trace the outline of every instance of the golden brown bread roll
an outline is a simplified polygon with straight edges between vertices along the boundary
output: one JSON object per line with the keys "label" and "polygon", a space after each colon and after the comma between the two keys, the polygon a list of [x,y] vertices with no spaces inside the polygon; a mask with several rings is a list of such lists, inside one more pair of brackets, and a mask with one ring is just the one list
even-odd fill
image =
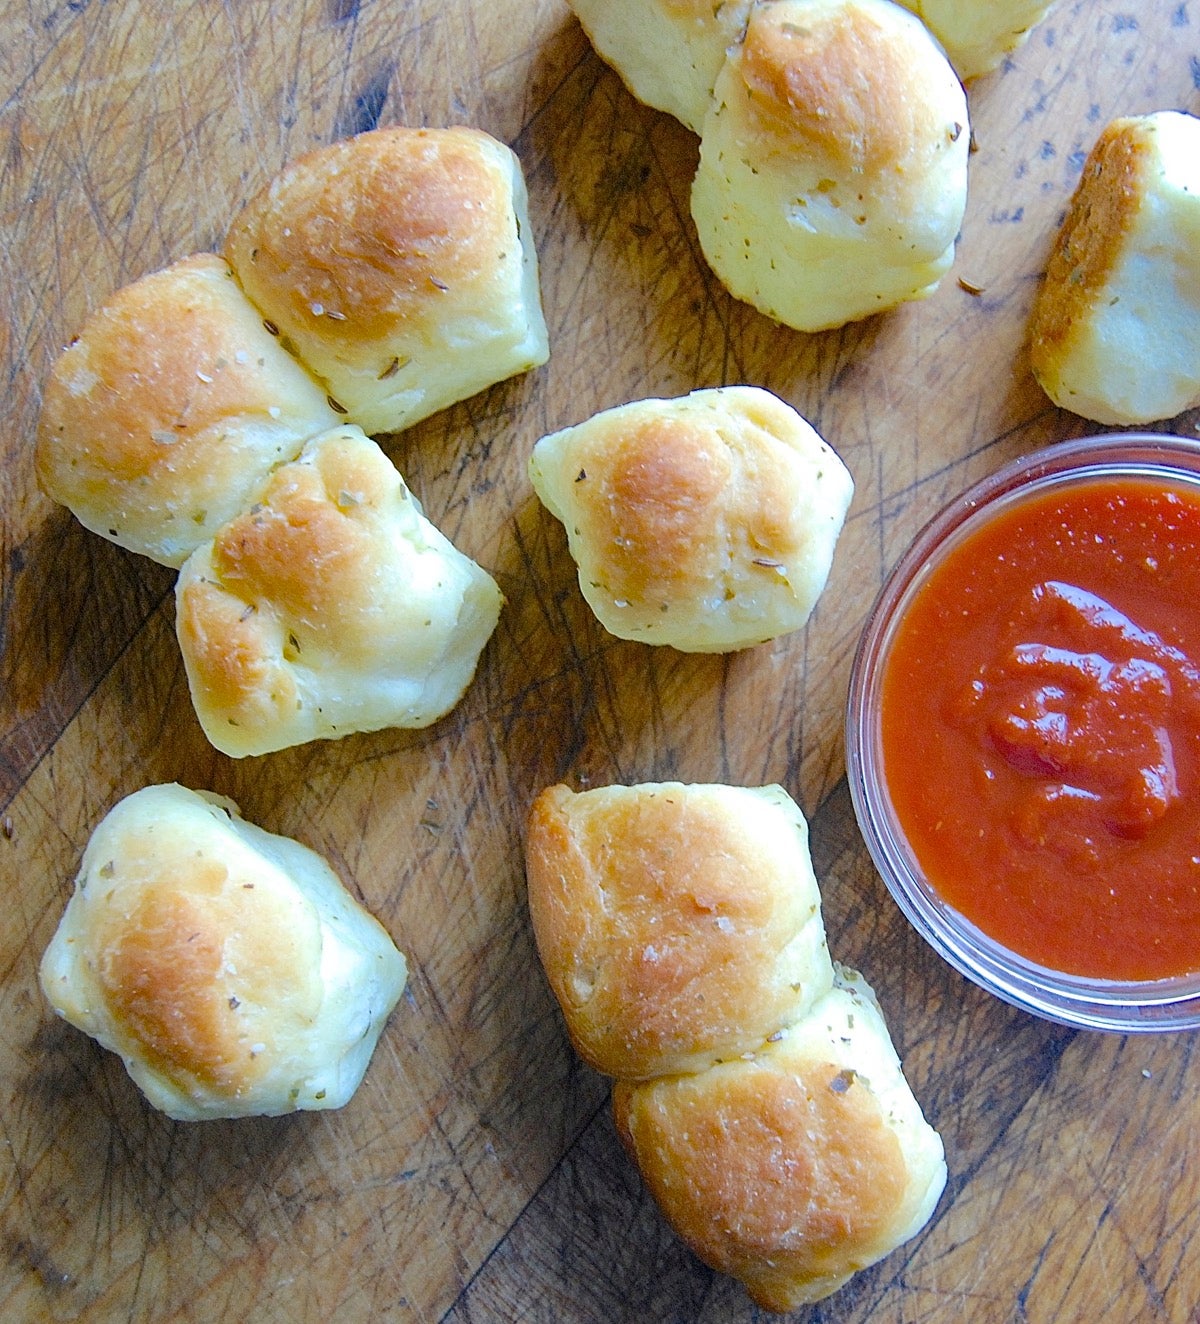
{"label": "golden brown bread roll", "polygon": [[530,914],[541,959],[575,1045],[590,1064],[619,1079],[612,1098],[618,1130],[668,1220],[692,1249],[712,1267],[739,1277],[759,1304],[779,1312],[822,1298],[920,1230],[935,1208],[947,1175],[942,1144],[911,1093],[873,995],[860,976],[829,962],[803,816],[780,786],[755,789],[664,783],[573,792],[561,785],[543,791],[531,809],[526,846]]}
{"label": "golden brown bread roll", "polygon": [[794,410],[766,391],[748,386],[698,391],[676,400],[643,400],[603,412],[578,425],[540,439],[530,460],[531,481],[542,502],[565,526],[582,593],[604,627],[617,636],[699,652],[728,651],[756,644],[803,626],[827,581],[838,535],[852,495],[853,481],[837,455]]}
{"label": "golden brown bread roll", "polygon": [[381,925],[355,902],[322,858],[296,841],[266,832],[240,818],[231,800],[173,785],[147,787],[118,803],[91,835],[69,904],[40,965],[42,989],[57,1013],[122,1057],[131,1076],[154,1106],[182,1121],[341,1107],[362,1079],[384,1024],[406,984],[406,963]]}
{"label": "golden brown bread roll", "polygon": [[176,584],[177,630],[196,713],[213,746],[234,757],[264,753],[307,741],[390,727],[420,727],[430,724],[454,706],[473,676],[480,653],[497,622],[503,596],[490,576],[449,542],[429,521],[386,454],[354,425],[341,426],[311,441],[296,460],[276,470],[256,505],[230,521],[188,559]]}
{"label": "golden brown bread roll", "polygon": [[638,1079],[698,1069],[760,1045],[824,994],[833,982],[803,816],[780,787],[754,789],[666,784],[636,787],[612,786],[574,795],[565,785],[544,790],[531,809],[527,842],[528,898],[540,955],[577,1050],[592,1067],[617,1078]]}
{"label": "golden brown bread roll", "polygon": [[222,258],[199,253],[117,291],[86,323],[78,338],[58,358],[45,389],[36,448],[38,482],[49,496],[68,507],[88,529],[175,568],[220,525],[252,502],[273,466],[297,455],[304,441],[338,423],[323,391],[265,328],[261,314],[247,301]]}
{"label": "golden brown bread roll", "polygon": [[702,131],[700,162],[692,191],[691,209],[706,258],[729,291],[782,323],[807,332],[859,319],[931,293],[951,264],[966,202],[969,126],[965,93],[941,50],[920,21],[887,0],[780,0],[753,8],[743,40],[732,49],[719,75]]}
{"label": "golden brown bread roll", "polygon": [[898,0],[904,7],[919,15],[941,43],[960,78],[966,80],[994,69],[1005,56],[1023,44],[1032,28],[1042,20],[1053,6],[1055,0]]}
{"label": "golden brown bread roll", "polygon": [[941,1139],[924,1119],[904,1077],[872,992],[853,972],[846,972],[806,1016],[754,1053],[696,1075],[674,1076],[643,1083],[617,1082],[613,1098],[616,1126],[666,1217],[685,1242],[709,1265],[741,1279],[757,1304],[780,1313],[829,1296],[852,1276],[916,1234],[930,1218],[946,1181]]}
{"label": "golden brown bread roll", "polygon": [[635,97],[652,107],[669,112],[694,131],[699,133],[727,47],[735,41],[752,6],[749,0],[619,0],[568,0],[599,55],[615,68]]}
{"label": "golden brown bread roll", "polygon": [[1031,320],[1031,366],[1038,380],[1056,405],[1103,424],[1142,424],[1174,416],[1200,402],[1200,120],[1177,111],[1117,119],[1105,129],[1089,155],[1052,254]]}
{"label": "golden brown bread roll", "polygon": [[[778,0],[704,5],[695,0],[572,0],[599,53],[616,67],[637,97],[672,113],[701,134],[700,164],[692,187],[691,209],[705,257],[726,288],[774,319],[804,332],[838,326],[931,294],[951,264],[967,198],[968,106],[959,78],[924,22],[889,0]],[[946,30],[961,30],[966,59],[989,32],[992,45],[1018,41],[1008,17],[944,15]]]}
{"label": "golden brown bread roll", "polygon": [[363,133],[293,160],[234,220],[224,251],[248,295],[342,408],[346,418],[369,433],[397,431],[496,382],[544,362],[549,352],[538,290],[537,267],[520,165],[511,150],[480,130],[390,128]]}

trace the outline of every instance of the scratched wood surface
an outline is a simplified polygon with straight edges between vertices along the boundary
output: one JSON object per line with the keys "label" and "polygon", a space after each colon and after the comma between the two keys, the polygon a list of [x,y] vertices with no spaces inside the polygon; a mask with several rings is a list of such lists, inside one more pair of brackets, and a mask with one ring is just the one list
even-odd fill
{"label": "scratched wood surface", "polygon": [[[151,8],[128,0],[9,0],[0,11],[0,347],[6,392],[0,541],[0,885],[0,1317],[6,1320],[744,1321],[758,1317],[738,1286],[698,1265],[665,1228],[620,1150],[607,1114],[607,1084],[575,1062],[536,962],[525,909],[521,846],[525,809],[542,785],[666,779],[783,782],[810,814],[833,951],[876,984],[915,1091],[946,1140],[951,1180],[932,1224],[920,1238],[799,1319],[818,1321],[1197,1321],[1200,1313],[1200,1061],[1194,1034],[1132,1039],[1073,1033],[1019,1014],[964,983],[922,945],[889,902],[857,835],[843,777],[841,714],[852,650],[878,582],[920,524],[945,500],[1016,453],[1090,429],[1047,403],[1028,374],[1023,327],[1053,231],[1092,140],[1112,115],[1169,107],[1200,111],[1200,1],[1068,0],[1006,68],[972,87],[972,195],[955,272],[932,301],[820,337],[789,333],[728,298],[701,262],[686,205],[697,140],[670,119],[637,105],[594,54],[560,0],[212,0]],[[387,122],[476,124],[515,146],[527,175],[553,354],[547,367],[461,404],[387,444],[438,525],[500,579],[509,606],[461,707],[427,733],[366,735],[236,764],[208,748],[191,712],[174,640],[170,573],[93,538],[36,491],[30,458],[42,382],[56,351],[111,289],[186,252],[217,246],[233,210],[292,155],[342,135]],[[233,794],[249,818],[321,849],[409,955],[413,977],[357,1097],[341,1112],[235,1123],[173,1124],[147,1108],[116,1060],[46,1012],[35,976],[90,830],[120,795],[168,779]],[[844,456],[858,487],[828,589],[807,631],[726,659],[686,657],[608,638],[581,605],[561,531],[534,502],[524,464],[538,435],[628,399],[732,382],[763,384],[799,407]],[[1193,433],[1195,415],[1163,427]]]}

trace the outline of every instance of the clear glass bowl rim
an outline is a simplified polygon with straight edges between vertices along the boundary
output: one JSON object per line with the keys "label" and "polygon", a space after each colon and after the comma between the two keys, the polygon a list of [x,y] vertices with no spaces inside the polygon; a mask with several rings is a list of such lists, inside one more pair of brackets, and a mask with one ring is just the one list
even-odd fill
{"label": "clear glass bowl rim", "polygon": [[1200,1028],[1200,973],[1174,979],[1140,982],[1107,981],[1064,974],[1036,964],[1002,946],[945,903],[922,874],[891,809],[883,774],[879,735],[879,689],[890,640],[909,602],[937,564],[960,540],[992,516],[1032,494],[1100,477],[1158,477],[1195,487],[1200,499],[1200,440],[1150,432],[1123,432],[1084,437],[1051,445],[1010,461],[951,500],[920,530],[885,579],[865,622],[852,665],[845,726],[847,777],[856,818],[871,857],[891,895],[914,928],[944,960],[977,985],[1026,1012],[1068,1026],[1125,1033]]}

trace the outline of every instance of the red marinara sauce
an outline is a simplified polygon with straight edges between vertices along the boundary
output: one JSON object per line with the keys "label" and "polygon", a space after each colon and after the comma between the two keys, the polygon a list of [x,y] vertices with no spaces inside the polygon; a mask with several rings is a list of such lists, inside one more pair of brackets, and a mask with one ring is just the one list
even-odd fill
{"label": "red marinara sauce", "polygon": [[1200,492],[1150,479],[1102,477],[1026,497],[1001,510],[947,553],[914,596],[889,647],[882,679],[882,758],[888,790],[898,821],[929,882],[947,902],[997,942],[1035,962],[1069,974],[1122,981],[1160,979],[1200,971]]}

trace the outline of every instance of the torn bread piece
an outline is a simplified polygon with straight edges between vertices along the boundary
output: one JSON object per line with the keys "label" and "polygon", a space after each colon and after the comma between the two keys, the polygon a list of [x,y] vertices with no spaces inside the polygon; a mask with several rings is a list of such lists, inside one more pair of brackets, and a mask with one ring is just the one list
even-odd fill
{"label": "torn bread piece", "polygon": [[320,855],[291,839],[271,834],[241,819],[232,800],[172,784],[147,787],[116,804],[91,835],[69,903],[40,966],[41,986],[57,1013],[119,1056],[152,1105],[181,1121],[339,1108],[354,1095],[406,980],[406,963],[381,925],[357,903]]}
{"label": "torn bread piece", "polygon": [[824,587],[853,489],[852,477],[836,454],[794,410],[764,389],[743,386],[702,390],[675,400],[645,400],[614,408],[538,441],[529,462],[533,487],[544,504],[565,526],[582,593],[603,626],[616,636],[698,652],[732,651],[803,627]]}
{"label": "torn bread piece", "polygon": [[544,790],[531,808],[526,845],[529,908],[539,954],[574,1045],[589,1064],[617,1078],[612,1101],[617,1128],[666,1217],[685,1242],[712,1267],[739,1277],[757,1303],[780,1312],[820,1299],[920,1230],[931,1216],[947,1177],[942,1142],[923,1116],[905,1078],[873,995],[860,976],[829,961],[803,815],[783,789],[661,783],[597,788],[576,795],[561,785]]}
{"label": "torn bread piece", "polygon": [[55,362],[45,389],[35,452],[38,481],[47,495],[69,508],[86,528],[170,567],[177,567],[224,522],[252,502],[273,466],[297,456],[305,441],[339,422],[322,389],[282,347],[238,286],[228,265],[214,254],[196,254],[120,289],[88,319],[79,335]]}
{"label": "torn bread piece", "polygon": [[835,327],[929,295],[951,265],[966,203],[969,124],[965,91],[939,47],[919,19],[886,0],[780,0],[753,8],[743,41],[733,48],[722,70],[702,130],[700,164],[692,187],[691,208],[706,259],[729,291],[781,323],[805,332]]}
{"label": "torn bread piece", "polygon": [[603,0],[567,0],[599,55],[616,70],[634,96],[645,104],[670,113],[695,132],[700,131],[727,48],[737,40],[753,4],[750,0]]}
{"label": "torn bread piece", "polygon": [[1102,424],[1143,424],[1175,416],[1200,403],[1200,120],[1184,113],[1167,111],[1115,120],[1104,130],[1088,157],[1051,256],[1030,324],[1030,358],[1034,375],[1055,404]]}
{"label": "torn bread piece", "polygon": [[920,1231],[931,1217],[947,1179],[943,1145],[913,1097],[872,992],[854,972],[840,971],[837,984],[801,1020],[748,1055],[696,1075],[674,1076],[643,1083],[617,1082],[612,1099],[617,1129],[669,1223],[692,1250],[711,1267],[741,1279],[755,1303],[774,1312],[788,1312],[831,1295],[861,1269],[878,1261]]}
{"label": "torn bread piece", "polygon": [[345,419],[370,433],[395,432],[486,387],[546,361],[548,350],[525,187],[519,161],[508,147],[478,129],[414,129],[397,127],[373,130],[308,154],[290,163],[233,221],[224,251],[248,295],[314,375],[322,381]]}
{"label": "torn bread piece", "polygon": [[503,599],[495,581],[433,526],[385,453],[356,427],[347,424],[311,441],[296,460],[276,470],[258,503],[223,526],[183,567],[176,587],[177,631],[197,716],[213,746],[234,757],[265,753],[303,742],[390,727],[423,727],[437,720],[456,704],[473,677],[480,653],[495,627]]}
{"label": "torn bread piece", "polygon": [[993,70],[1003,59],[1026,41],[1031,30],[1045,18],[1054,5],[1055,0],[897,0],[906,8],[920,16],[941,43],[958,75],[964,81]]}
{"label": "torn bread piece", "polygon": [[743,788],[662,783],[632,787],[610,786],[578,794],[560,785],[541,792],[531,811],[526,849],[529,904],[540,957],[578,1053],[594,1068],[617,1078],[638,1079],[699,1069],[759,1047],[771,1034],[800,1017],[833,983],[804,817],[781,787]]}

